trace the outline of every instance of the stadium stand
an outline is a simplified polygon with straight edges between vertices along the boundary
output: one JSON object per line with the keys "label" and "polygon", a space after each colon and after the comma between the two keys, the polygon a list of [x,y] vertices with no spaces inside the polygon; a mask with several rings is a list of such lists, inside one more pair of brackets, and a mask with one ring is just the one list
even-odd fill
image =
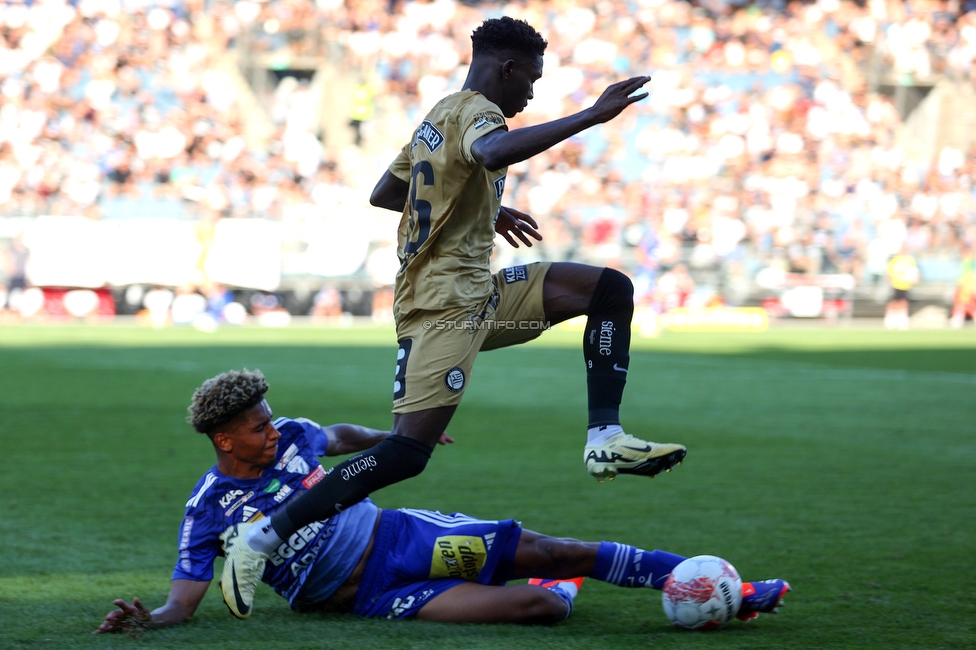
{"label": "stadium stand", "polygon": [[[675,298],[667,287],[684,286],[683,304],[757,304],[783,275],[852,276],[856,291],[884,305],[886,260],[903,246],[917,259],[923,280],[915,295],[950,302],[964,248],[976,242],[976,126],[971,115],[976,52],[976,6],[971,2],[896,1],[735,4],[670,0],[566,0],[495,3],[318,0],[148,2],[47,0],[29,4],[3,3],[0,49],[0,216],[81,215],[93,220],[170,219],[203,222],[258,217],[302,227],[284,227],[282,281],[359,278],[361,288],[384,283],[389,271],[368,273],[370,253],[391,253],[396,221],[367,207],[369,188],[429,106],[460,83],[469,49],[468,34],[484,17],[504,13],[529,20],[549,39],[545,74],[527,111],[510,122],[515,127],[580,110],[611,80],[646,73],[653,75],[651,98],[617,120],[587,132],[509,171],[507,202],[536,216],[546,239],[531,250],[498,247],[498,266],[541,258],[613,265],[632,273],[643,301],[659,310]],[[342,264],[319,264],[296,257],[318,249],[300,233],[337,220],[357,222],[356,241]]]}

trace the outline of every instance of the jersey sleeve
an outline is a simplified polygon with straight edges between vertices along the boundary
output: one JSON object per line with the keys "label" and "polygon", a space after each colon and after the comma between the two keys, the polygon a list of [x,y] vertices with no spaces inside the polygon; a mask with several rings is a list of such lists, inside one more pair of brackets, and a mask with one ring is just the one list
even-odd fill
{"label": "jersey sleeve", "polygon": [[410,143],[407,143],[401,150],[394,161],[388,168],[391,174],[403,181],[409,182],[411,174],[411,164],[409,155],[410,147]]}
{"label": "jersey sleeve", "polygon": [[219,548],[219,533],[208,520],[209,518],[188,510],[180,526],[179,557],[171,579],[181,579],[197,581],[212,581],[214,561],[218,554]]}
{"label": "jersey sleeve", "polygon": [[330,440],[324,428],[319,424],[306,418],[297,418],[292,421],[300,426],[309,445],[313,454],[318,457],[326,456]]}
{"label": "jersey sleeve", "polygon": [[461,135],[459,140],[460,154],[469,165],[477,163],[471,152],[471,147],[476,140],[495,130],[507,128],[504,116],[498,106],[479,95],[476,99],[461,106],[458,116],[458,128]]}

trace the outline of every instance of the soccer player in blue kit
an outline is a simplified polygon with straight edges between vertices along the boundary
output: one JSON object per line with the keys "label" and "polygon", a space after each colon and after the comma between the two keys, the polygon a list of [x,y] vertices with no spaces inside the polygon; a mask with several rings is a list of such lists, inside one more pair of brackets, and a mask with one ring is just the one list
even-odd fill
{"label": "soccer player in blue kit", "polygon": [[[267,559],[262,578],[297,611],[338,611],[366,617],[409,618],[444,622],[517,623],[554,623],[568,618],[583,575],[624,587],[661,588],[671,571],[684,557],[659,550],[649,551],[613,542],[588,543],[526,531],[515,520],[487,521],[463,515],[411,509],[382,510],[367,498],[325,520],[309,524],[283,542]],[[268,516],[327,475],[316,457],[349,453],[369,448],[386,438],[389,433],[349,424],[323,426],[306,419],[274,418],[264,395],[269,387],[260,371],[229,371],[205,381],[195,392],[189,409],[191,426],[211,439],[218,463],[205,473],[191,493],[179,531],[178,557],[166,603],[151,612],[136,597],[131,604],[120,599],[96,632],[115,632],[179,624],[190,618],[202,600],[213,577],[215,559],[227,545],[235,543],[238,523]],[[738,616],[745,620],[776,609],[790,587],[783,579],[744,583],[744,596]],[[540,584],[505,585],[508,580],[546,576]],[[356,456],[344,471],[356,471]],[[439,442],[454,442],[445,433]]]}

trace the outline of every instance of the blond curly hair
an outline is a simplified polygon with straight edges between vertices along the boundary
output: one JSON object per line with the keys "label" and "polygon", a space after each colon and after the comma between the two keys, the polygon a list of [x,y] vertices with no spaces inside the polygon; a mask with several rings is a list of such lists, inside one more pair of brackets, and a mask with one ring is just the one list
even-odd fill
{"label": "blond curly hair", "polygon": [[229,422],[245,411],[260,403],[268,390],[269,386],[261,370],[250,371],[243,369],[229,371],[208,379],[194,392],[191,404],[188,408],[188,421],[197,432],[212,435],[217,428]]}

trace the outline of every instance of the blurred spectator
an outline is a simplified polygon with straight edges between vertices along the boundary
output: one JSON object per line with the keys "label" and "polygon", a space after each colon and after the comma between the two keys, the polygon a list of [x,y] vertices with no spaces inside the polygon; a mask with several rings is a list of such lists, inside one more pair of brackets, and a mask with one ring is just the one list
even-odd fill
{"label": "blurred spectator", "polygon": [[316,295],[313,301],[312,316],[317,319],[329,320],[330,319],[337,319],[342,316],[342,300],[340,292],[334,287],[324,286]]}
{"label": "blurred spectator", "polygon": [[892,295],[887,305],[884,321],[885,327],[892,329],[907,329],[909,322],[909,306],[908,293],[911,288],[917,284],[920,278],[918,269],[914,257],[907,252],[907,248],[903,247],[901,251],[890,259],[887,268],[887,276],[892,289]]}
{"label": "blurred spectator", "polygon": [[[170,308],[170,314],[173,323],[179,325],[189,325],[194,323],[198,317],[207,313],[207,299],[192,286],[178,287]],[[214,321],[209,316],[209,321]]]}
{"label": "blurred spectator", "polygon": [[155,327],[161,327],[167,324],[170,319],[170,308],[174,300],[174,292],[166,288],[157,287],[145,293],[143,303],[148,313],[149,322]]}
{"label": "blurred spectator", "polygon": [[11,242],[9,253],[5,261],[5,273],[7,280],[6,290],[4,300],[0,301],[0,311],[6,308],[15,313],[20,311],[20,305],[23,294],[28,287],[27,276],[27,265],[29,257],[29,251],[22,237],[16,237]]}
{"label": "blurred spectator", "polygon": [[961,264],[960,273],[955,292],[950,323],[953,328],[960,328],[964,325],[967,318],[976,321],[976,258],[971,248],[965,256]]}
{"label": "blurred spectator", "polygon": [[372,319],[377,322],[390,323],[394,321],[393,311],[394,299],[395,296],[393,287],[389,286],[378,287],[373,293],[372,300]]}
{"label": "blurred spectator", "polygon": [[689,298],[695,293],[695,283],[689,274],[687,268],[684,264],[677,264],[672,269],[661,275],[657,284],[655,298],[655,304],[658,312],[665,312],[678,308],[688,306]]}
{"label": "blurred spectator", "polygon": [[227,306],[234,302],[234,294],[224,286],[218,283],[208,282],[201,287],[201,291],[206,300],[206,313],[210,315],[214,320],[218,322],[226,320],[225,315],[225,310]]}
{"label": "blurred spectator", "polygon": [[[341,214],[374,243],[395,242],[395,222],[368,218],[363,195],[432,103],[460,85],[469,54],[469,33],[487,16],[503,12],[529,21],[550,41],[536,99],[509,126],[516,128],[580,110],[608,83],[631,75],[652,73],[651,96],[614,122],[596,127],[510,170],[505,201],[535,216],[546,239],[527,255],[617,265],[637,275],[638,300],[655,300],[659,270],[682,262],[698,284],[717,288],[749,281],[766,268],[807,274],[849,272],[863,285],[881,281],[891,257],[905,246],[927,279],[952,283],[961,248],[976,243],[976,147],[950,142],[931,162],[915,159],[902,142],[902,104],[871,89],[948,79],[976,81],[976,5],[926,0],[825,0],[748,5],[657,0],[527,0],[510,4],[407,0],[237,1],[126,4],[40,0],[29,5],[7,4],[0,45],[0,215],[79,214],[94,218],[166,217],[204,219],[256,216],[303,224]],[[351,115],[358,153],[330,153],[323,146],[315,84],[285,75],[267,108],[276,132],[266,150],[248,149],[245,115],[225,67],[224,52],[233,47],[295,57],[328,57],[355,90]],[[364,124],[383,137],[362,138]]]}
{"label": "blurred spectator", "polygon": [[375,109],[373,99],[374,92],[371,86],[365,83],[360,83],[353,89],[352,96],[352,104],[350,112],[350,125],[353,131],[354,137],[354,142],[357,147],[362,145],[363,141],[363,125],[373,119],[375,113]]}

